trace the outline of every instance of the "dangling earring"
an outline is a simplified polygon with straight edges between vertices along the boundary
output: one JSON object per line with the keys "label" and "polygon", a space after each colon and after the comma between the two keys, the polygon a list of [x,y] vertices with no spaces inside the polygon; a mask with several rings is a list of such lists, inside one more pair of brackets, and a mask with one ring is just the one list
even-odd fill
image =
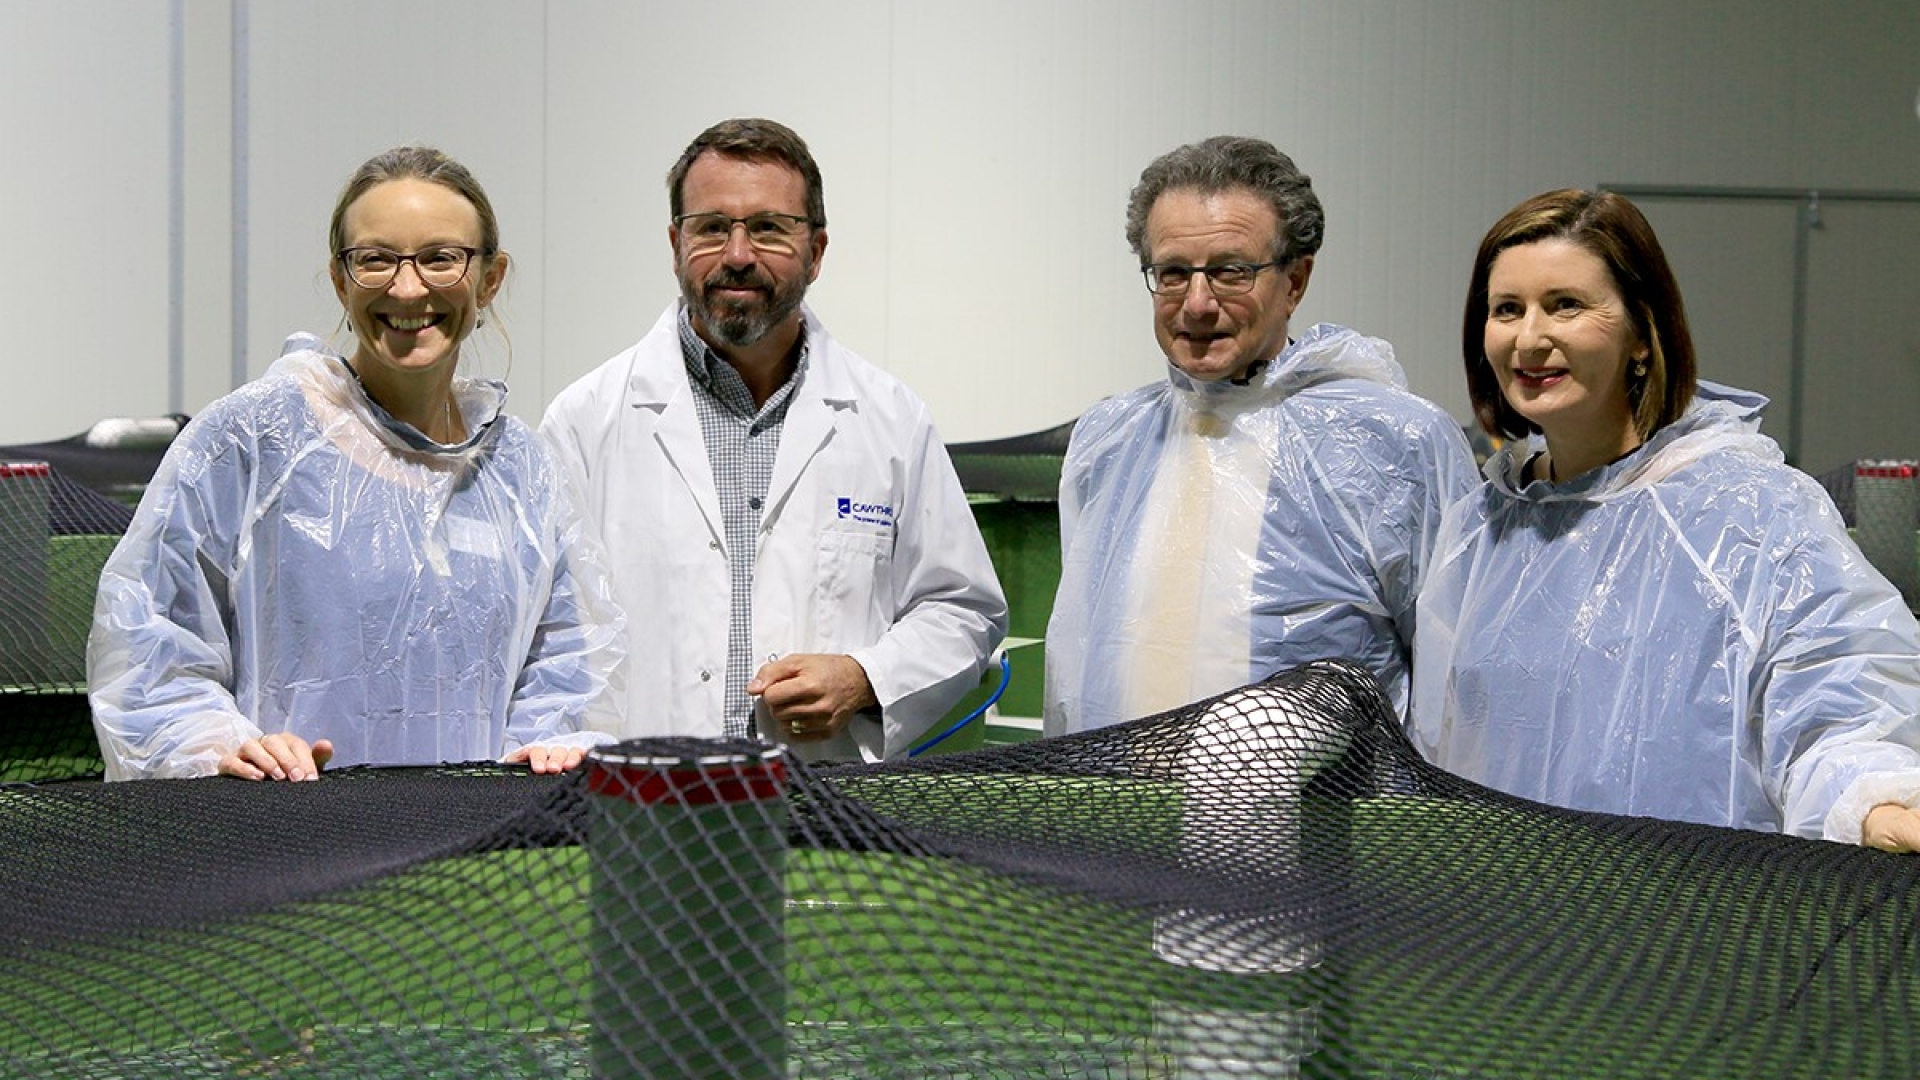
{"label": "dangling earring", "polygon": [[1643,377],[1648,373],[1648,368],[1644,362],[1639,362],[1633,367],[1632,372],[1636,377]]}
{"label": "dangling earring", "polygon": [[485,317],[484,312],[476,316],[475,330],[484,327],[485,323]]}

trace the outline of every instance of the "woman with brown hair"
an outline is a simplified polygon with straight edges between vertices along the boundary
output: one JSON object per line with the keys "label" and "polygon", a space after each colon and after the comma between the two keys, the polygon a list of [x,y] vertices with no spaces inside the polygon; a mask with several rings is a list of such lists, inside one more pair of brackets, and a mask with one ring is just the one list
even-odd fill
{"label": "woman with brown hair", "polygon": [[1470,394],[1483,428],[1509,441],[1486,463],[1487,486],[1449,509],[1419,602],[1411,735],[1431,761],[1491,787],[1555,805],[1819,837],[1901,851],[1920,846],[1920,683],[1920,628],[1893,586],[1864,560],[1820,485],[1784,463],[1778,447],[1758,430],[1763,397],[1698,381],[1681,292],[1653,231],[1633,203],[1615,194],[1562,190],[1527,199],[1496,223],[1481,243],[1468,293],[1462,341]]}

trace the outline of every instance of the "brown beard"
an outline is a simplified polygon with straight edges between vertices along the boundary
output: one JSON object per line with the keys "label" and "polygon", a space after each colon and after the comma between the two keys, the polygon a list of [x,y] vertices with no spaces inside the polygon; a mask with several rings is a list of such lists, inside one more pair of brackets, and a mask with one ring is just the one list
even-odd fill
{"label": "brown beard", "polygon": [[[790,289],[783,291],[778,283],[758,268],[740,272],[724,268],[711,274],[695,288],[682,274],[682,293],[698,322],[723,344],[736,348],[751,347],[793,314],[804,299],[811,259],[802,266]],[[710,291],[718,288],[744,286],[764,290],[765,298],[758,301],[725,301],[717,303],[709,299]]]}

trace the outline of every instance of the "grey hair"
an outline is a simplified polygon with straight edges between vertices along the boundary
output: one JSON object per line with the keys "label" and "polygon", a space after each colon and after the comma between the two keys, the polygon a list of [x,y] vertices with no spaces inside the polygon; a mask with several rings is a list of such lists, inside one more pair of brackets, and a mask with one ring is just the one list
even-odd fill
{"label": "grey hair", "polygon": [[1147,166],[1130,195],[1125,232],[1129,246],[1143,263],[1149,260],[1146,233],[1147,218],[1158,199],[1169,190],[1191,190],[1206,195],[1242,188],[1269,201],[1280,225],[1273,254],[1275,261],[1286,262],[1317,253],[1323,241],[1324,213],[1307,175],[1284,153],[1265,140],[1250,137],[1216,136],[1169,151]]}

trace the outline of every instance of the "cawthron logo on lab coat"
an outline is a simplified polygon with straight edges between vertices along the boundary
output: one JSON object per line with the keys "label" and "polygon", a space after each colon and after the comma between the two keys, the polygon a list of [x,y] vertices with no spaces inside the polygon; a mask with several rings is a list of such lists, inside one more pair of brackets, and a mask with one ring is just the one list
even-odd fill
{"label": "cawthron logo on lab coat", "polygon": [[889,505],[872,502],[863,502],[847,497],[838,497],[837,502],[838,518],[849,519],[865,524],[882,526],[889,528],[894,527],[894,509]]}

